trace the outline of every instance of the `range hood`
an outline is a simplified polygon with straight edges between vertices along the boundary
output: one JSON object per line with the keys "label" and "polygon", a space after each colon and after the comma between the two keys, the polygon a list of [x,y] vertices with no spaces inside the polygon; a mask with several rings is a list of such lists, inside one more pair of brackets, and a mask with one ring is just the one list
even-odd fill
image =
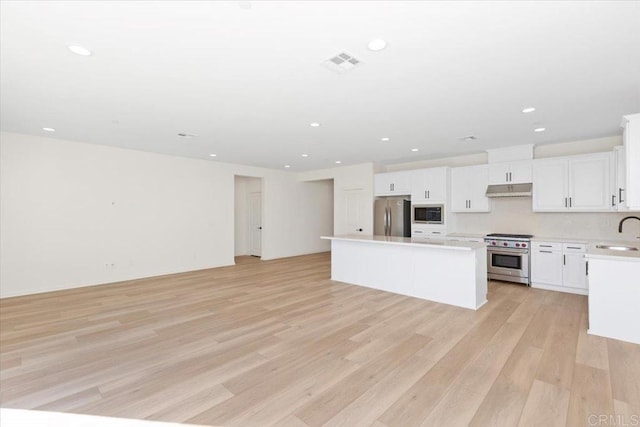
{"label": "range hood", "polygon": [[511,184],[489,185],[486,191],[486,196],[491,198],[504,197],[530,197],[532,194],[532,183],[522,183],[518,184]]}

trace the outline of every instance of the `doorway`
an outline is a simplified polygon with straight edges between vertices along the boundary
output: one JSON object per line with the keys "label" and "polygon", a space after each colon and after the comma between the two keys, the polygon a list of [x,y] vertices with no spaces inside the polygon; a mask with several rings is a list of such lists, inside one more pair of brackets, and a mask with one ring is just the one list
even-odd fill
{"label": "doorway", "polygon": [[234,253],[236,257],[250,256],[259,258],[262,254],[262,178],[242,176],[235,176],[235,212],[234,216],[235,248]]}

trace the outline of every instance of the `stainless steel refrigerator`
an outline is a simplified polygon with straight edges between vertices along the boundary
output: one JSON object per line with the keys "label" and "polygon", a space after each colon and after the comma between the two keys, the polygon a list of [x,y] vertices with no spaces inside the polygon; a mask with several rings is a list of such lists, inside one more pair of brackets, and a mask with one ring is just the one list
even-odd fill
{"label": "stainless steel refrigerator", "polygon": [[411,229],[410,200],[404,197],[387,197],[375,199],[374,216],[374,234],[377,235],[407,237],[411,237]]}

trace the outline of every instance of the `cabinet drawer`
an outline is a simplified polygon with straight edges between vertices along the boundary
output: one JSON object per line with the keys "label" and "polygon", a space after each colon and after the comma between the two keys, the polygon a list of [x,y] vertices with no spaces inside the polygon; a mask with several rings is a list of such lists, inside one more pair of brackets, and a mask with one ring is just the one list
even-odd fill
{"label": "cabinet drawer", "polygon": [[572,253],[570,252],[577,253],[585,253],[586,251],[586,245],[584,244],[570,243],[565,243],[561,246],[563,246],[563,252]]}
{"label": "cabinet drawer", "polygon": [[563,244],[558,242],[539,242],[535,241],[533,242],[532,243],[532,248],[535,250],[560,251],[562,250],[562,248]]}

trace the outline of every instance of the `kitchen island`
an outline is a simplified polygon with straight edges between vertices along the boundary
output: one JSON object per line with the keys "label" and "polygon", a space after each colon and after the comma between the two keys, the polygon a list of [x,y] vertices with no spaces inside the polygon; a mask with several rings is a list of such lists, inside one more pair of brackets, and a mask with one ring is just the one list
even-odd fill
{"label": "kitchen island", "polygon": [[331,279],[338,281],[476,310],[487,302],[487,259],[485,243],[452,241],[419,241],[401,237],[345,235],[321,238],[331,240]]}
{"label": "kitchen island", "polygon": [[589,312],[589,326],[588,333],[609,338],[640,344],[640,289],[640,248],[636,242],[623,243],[612,242],[611,246],[635,246],[637,250],[624,252],[599,248],[596,244],[591,244],[586,255],[588,262],[588,272],[589,294],[588,300]]}

